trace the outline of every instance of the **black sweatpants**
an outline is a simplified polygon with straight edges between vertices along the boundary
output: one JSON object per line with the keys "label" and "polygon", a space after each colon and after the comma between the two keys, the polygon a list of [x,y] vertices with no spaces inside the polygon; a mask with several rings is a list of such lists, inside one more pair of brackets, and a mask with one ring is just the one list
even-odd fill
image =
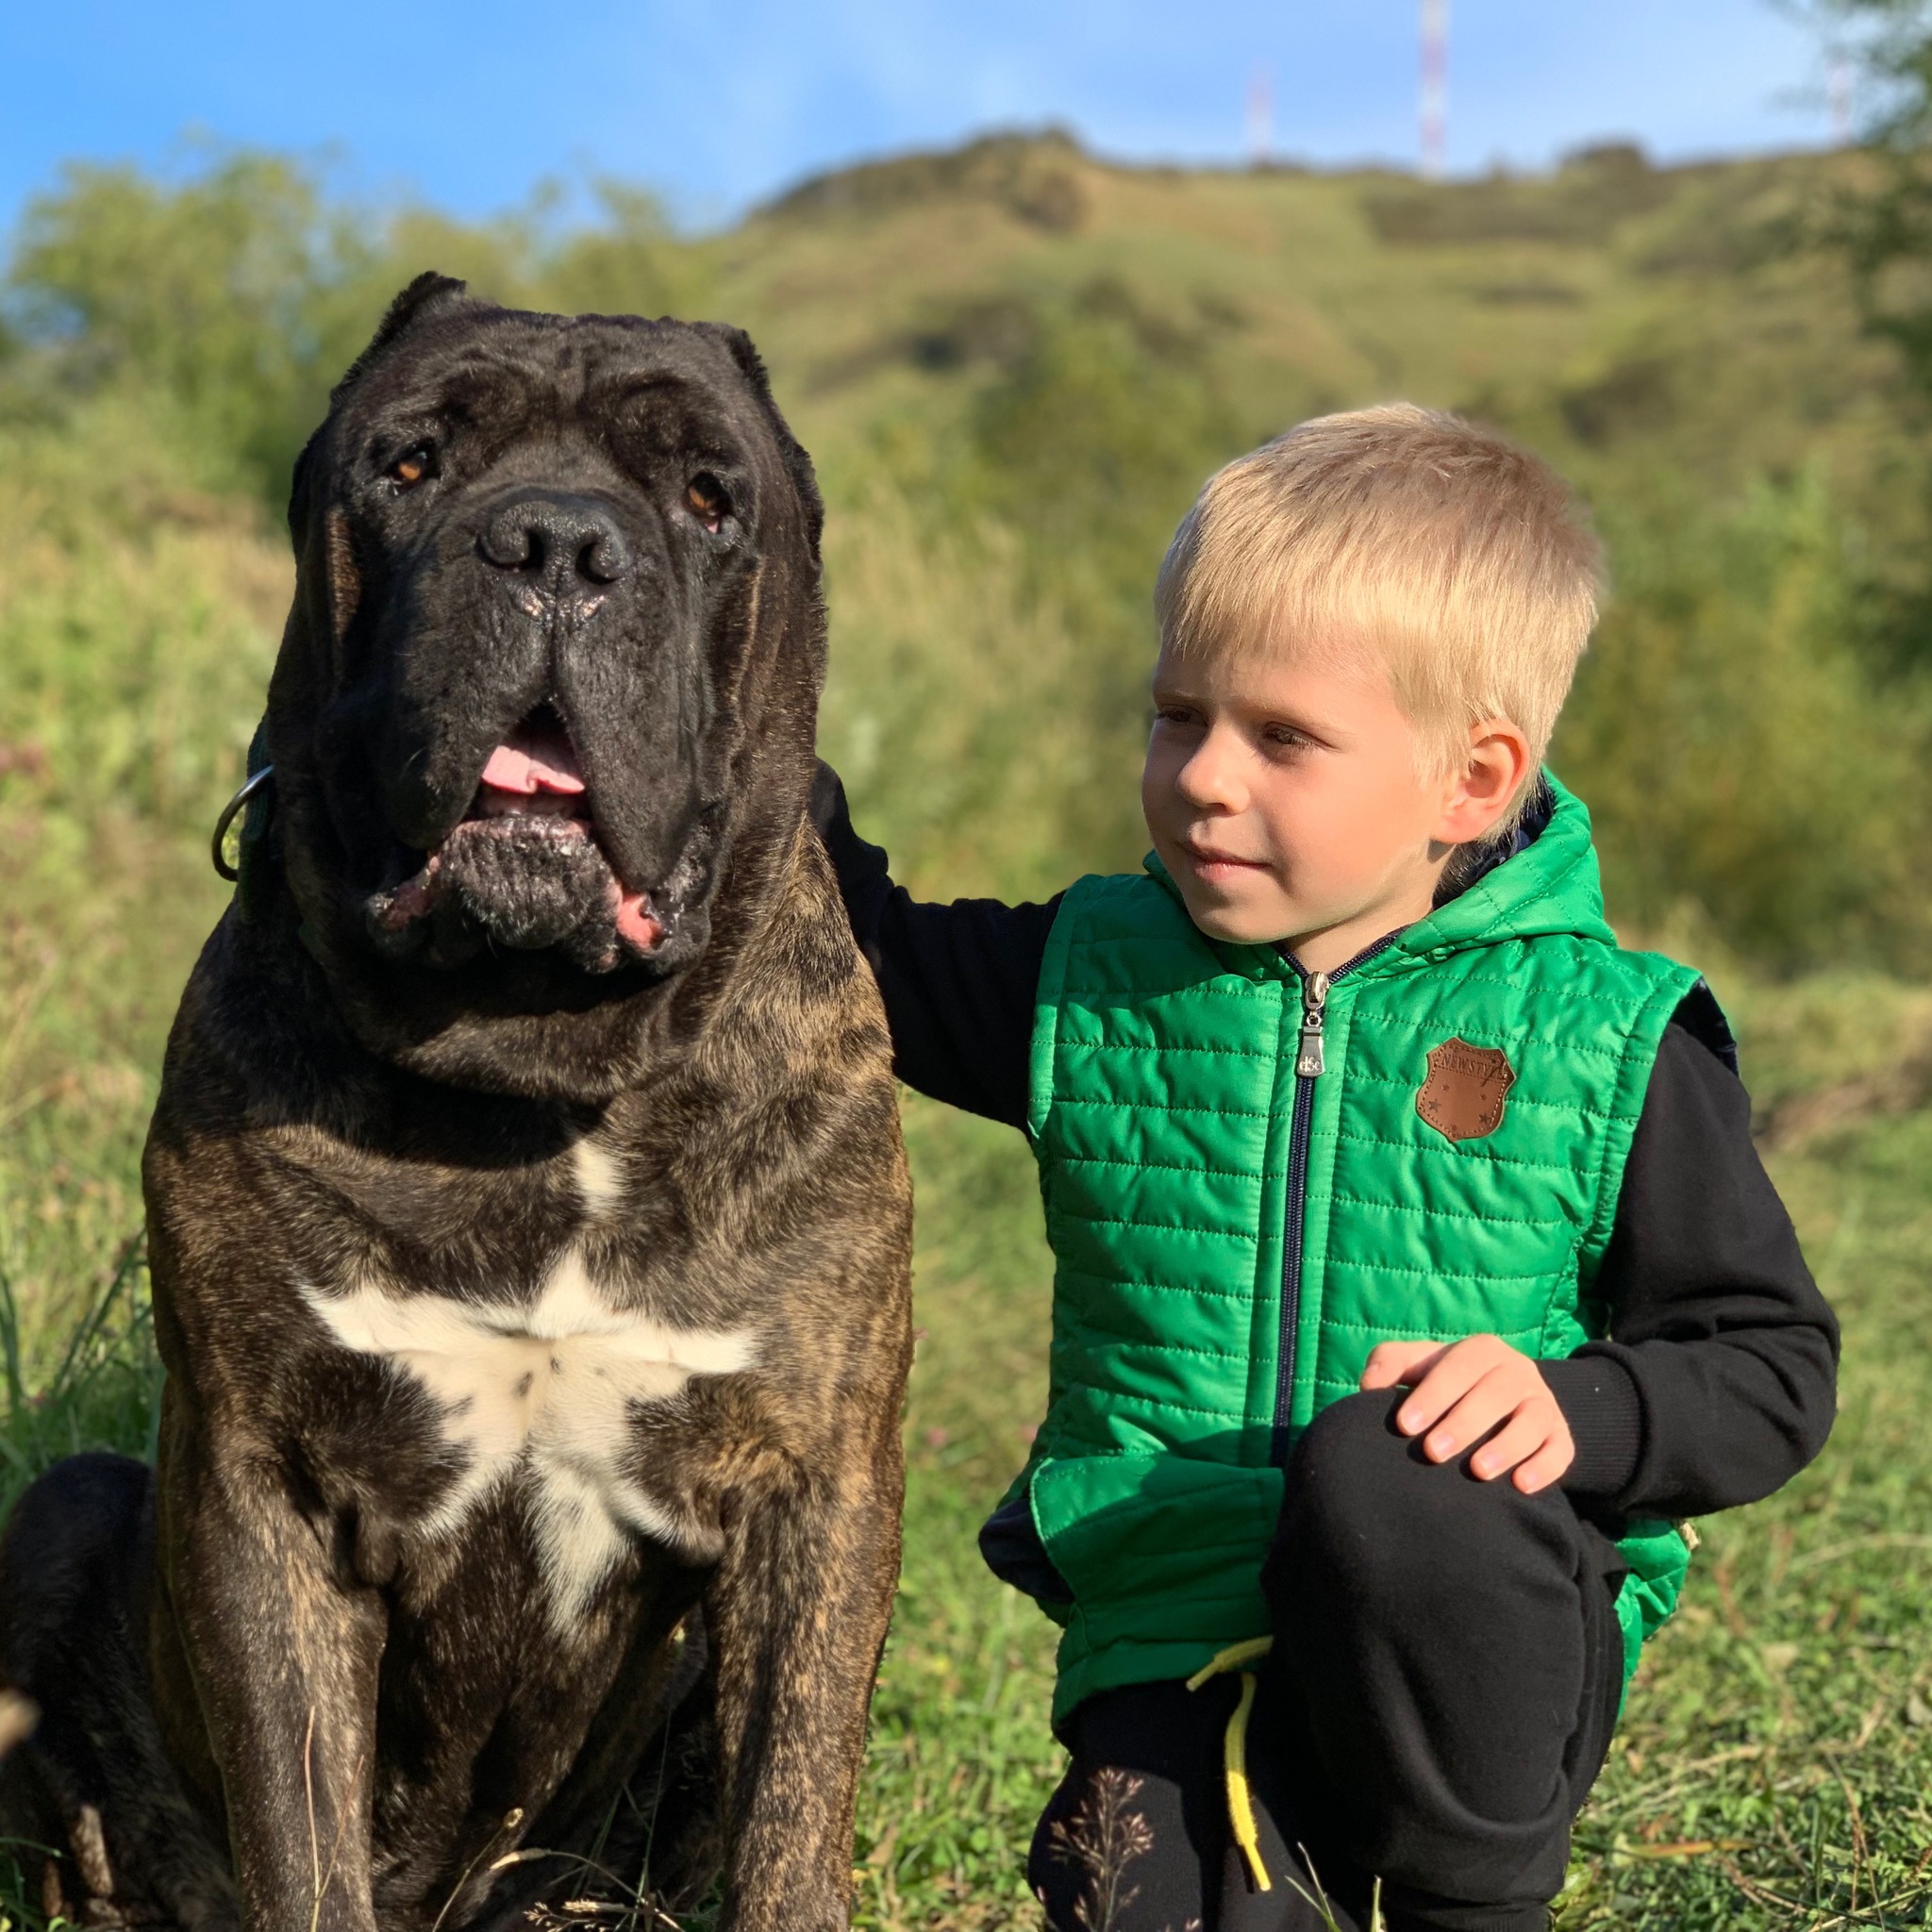
{"label": "black sweatpants", "polygon": [[1525,1497],[1506,1478],[1480,1484],[1458,1462],[1436,1467],[1392,1427],[1401,1393],[1372,1392],[1336,1402],[1306,1431],[1291,1461],[1279,1530],[1263,1576],[1276,1631],[1247,1732],[1247,1762],[1272,1890],[1254,1890],[1229,1834],[1222,1741],[1240,1679],[1218,1678],[1192,1694],[1178,1681],[1129,1686],[1087,1699],[1060,1727],[1074,1760],[1037,1829],[1028,1874],[1058,1932],[1310,1932],[1323,1923],[1288,1880],[1312,1891],[1310,1865],[1342,1928],[1367,1926],[1372,1874],[1379,1874],[1389,1932],[1533,1932],[1565,1878],[1571,1825],[1606,1757],[1619,1703],[1623,1650],[1612,1601],[1624,1570],[1613,1542],[1556,1490]]}

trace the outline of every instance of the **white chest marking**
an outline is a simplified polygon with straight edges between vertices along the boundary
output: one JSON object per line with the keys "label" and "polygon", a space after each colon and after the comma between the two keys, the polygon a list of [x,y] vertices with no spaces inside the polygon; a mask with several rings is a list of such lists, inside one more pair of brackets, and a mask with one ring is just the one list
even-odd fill
{"label": "white chest marking", "polygon": [[623,1200],[625,1193],[624,1178],[617,1160],[602,1146],[587,1137],[576,1141],[572,1150],[573,1171],[587,1214],[600,1217]]}
{"label": "white chest marking", "polygon": [[481,1500],[520,1468],[531,1475],[532,1520],[554,1623],[568,1628],[635,1531],[678,1545],[690,1542],[690,1529],[673,1507],[645,1493],[626,1470],[631,1407],[675,1398],[693,1376],[730,1374],[748,1367],[756,1357],[750,1331],[681,1329],[646,1315],[613,1310],[597,1295],[575,1247],[564,1251],[534,1305],[487,1307],[427,1293],[394,1294],[367,1280],[343,1296],[303,1288],[304,1300],[344,1348],[384,1358],[425,1389],[441,1406],[443,1441],[468,1454],[463,1473],[421,1526],[434,1534],[454,1534]]}

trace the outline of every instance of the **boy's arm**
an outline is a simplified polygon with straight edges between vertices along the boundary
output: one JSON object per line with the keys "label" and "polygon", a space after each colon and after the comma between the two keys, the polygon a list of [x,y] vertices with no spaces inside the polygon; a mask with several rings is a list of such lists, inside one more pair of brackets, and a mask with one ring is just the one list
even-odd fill
{"label": "boy's arm", "polygon": [[1818,1454],[1834,1422],[1839,1326],[1804,1261],[1791,1224],[1752,1145],[1748,1095],[1734,1073],[1688,1025],[1674,1023],[1664,1034],[1628,1158],[1611,1241],[1596,1286],[1609,1311],[1609,1335],[1563,1360],[1540,1365],[1575,1441],[1575,1459],[1561,1479],[1564,1490],[1629,1515],[1683,1518],[1757,1500],[1782,1486]]}
{"label": "boy's arm", "polygon": [[1024,1130],[1027,1112],[1029,1058],[1036,995],[1047,941],[1060,901],[1009,906],[991,900],[960,900],[945,905],[917,903],[890,878],[887,854],[855,833],[838,774],[821,760],[812,793],[811,815],[833,865],[857,941],[874,972],[884,1000],[899,1077],[921,1093]]}

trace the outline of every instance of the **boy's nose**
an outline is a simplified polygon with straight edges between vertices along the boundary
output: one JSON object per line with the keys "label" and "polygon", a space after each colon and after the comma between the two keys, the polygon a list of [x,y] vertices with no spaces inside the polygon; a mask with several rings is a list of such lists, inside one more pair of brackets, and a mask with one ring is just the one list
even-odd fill
{"label": "boy's nose", "polygon": [[1209,733],[1176,774],[1176,789],[1186,800],[1194,805],[1230,807],[1238,804],[1241,791],[1235,760],[1229,754],[1229,748],[1219,741],[1219,734]]}

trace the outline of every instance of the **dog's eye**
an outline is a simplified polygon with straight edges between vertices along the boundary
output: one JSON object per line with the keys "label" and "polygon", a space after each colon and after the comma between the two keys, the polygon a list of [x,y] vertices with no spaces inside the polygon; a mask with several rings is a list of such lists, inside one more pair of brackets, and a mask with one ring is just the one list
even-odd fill
{"label": "dog's eye", "polygon": [[426,443],[415,446],[394,460],[386,473],[402,491],[411,488],[439,474],[434,447]]}
{"label": "dog's eye", "polygon": [[732,507],[728,493],[717,477],[709,473],[699,473],[687,486],[686,502],[692,514],[712,533],[718,532],[724,518],[730,514]]}

